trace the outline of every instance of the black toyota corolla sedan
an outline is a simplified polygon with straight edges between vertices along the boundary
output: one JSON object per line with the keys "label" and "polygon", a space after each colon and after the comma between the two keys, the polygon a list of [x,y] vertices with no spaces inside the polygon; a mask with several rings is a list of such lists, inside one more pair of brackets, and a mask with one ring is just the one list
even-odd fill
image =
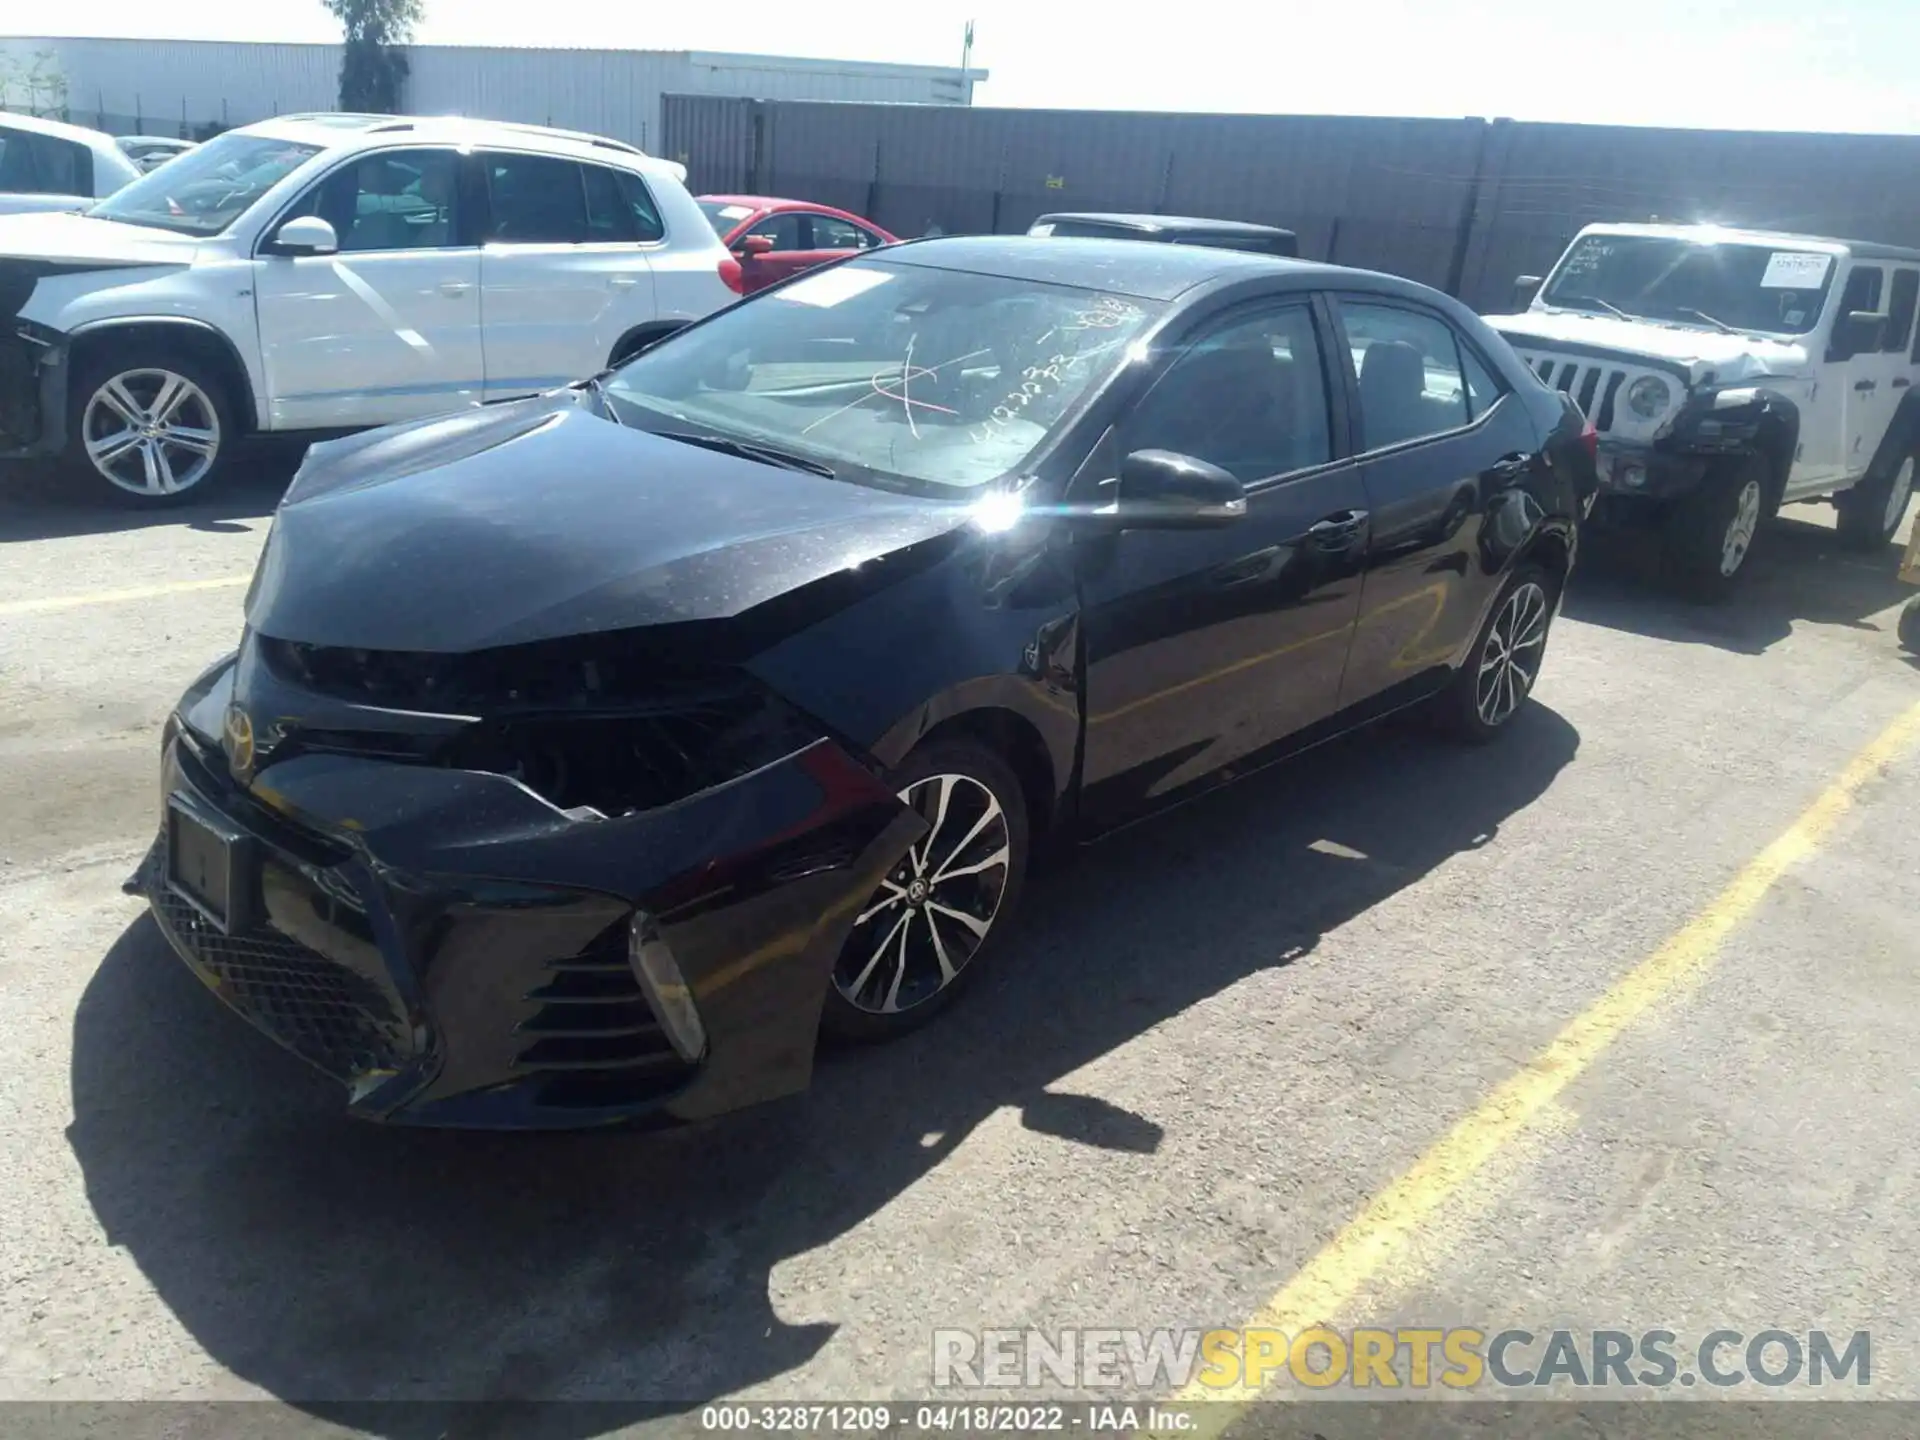
{"label": "black toyota corolla sedan", "polygon": [[934,1016],[1000,944],[1038,846],[1091,837],[1391,711],[1422,703],[1465,738],[1488,741],[1512,724],[1536,680],[1594,478],[1591,431],[1471,313],[1433,290],[1382,275],[1199,248],[1017,237],[918,241],[809,273],[713,316],[595,380],[549,395],[314,446],[279,510],[248,596],[241,648],[194,681],[165,730],[161,835],[136,881],[175,950],[239,1014],[346,1085],[352,1114],[420,1125],[540,1127],[703,1118],[805,1087],[820,1037],[885,1038]]}

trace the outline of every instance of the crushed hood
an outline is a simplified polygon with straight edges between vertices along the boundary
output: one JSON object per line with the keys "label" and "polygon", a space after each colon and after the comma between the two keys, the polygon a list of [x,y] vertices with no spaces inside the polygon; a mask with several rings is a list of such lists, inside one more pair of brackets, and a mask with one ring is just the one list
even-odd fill
{"label": "crushed hood", "polygon": [[1559,342],[1631,357],[1643,357],[1670,364],[1677,363],[1696,371],[1711,369],[1722,379],[1732,379],[1749,373],[1790,374],[1801,372],[1809,362],[1805,345],[1742,334],[1726,334],[1707,329],[1664,325],[1649,321],[1624,321],[1614,317],[1575,312],[1530,310],[1523,313],[1485,317],[1486,322],[1518,348],[1548,348]]}
{"label": "crushed hood", "polygon": [[50,261],[62,267],[164,265],[190,265],[200,241],[194,237],[146,226],[129,225],[72,213],[0,214],[0,264],[7,260]]}
{"label": "crushed hood", "polygon": [[619,425],[585,392],[565,391],[314,446],[278,512],[246,605],[249,626],[278,639],[335,647],[452,653],[610,630],[730,618],[802,587],[960,528],[969,516],[964,504],[906,497],[701,449]]}

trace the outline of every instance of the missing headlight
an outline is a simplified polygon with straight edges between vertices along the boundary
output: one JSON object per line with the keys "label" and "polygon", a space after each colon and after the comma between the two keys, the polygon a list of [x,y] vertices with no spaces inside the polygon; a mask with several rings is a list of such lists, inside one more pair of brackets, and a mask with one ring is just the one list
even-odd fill
{"label": "missing headlight", "polygon": [[476,719],[453,735],[396,734],[296,729],[291,739],[303,748],[493,772],[516,779],[562,810],[616,816],[669,804],[791,754],[822,737],[822,730],[734,665],[671,658],[634,636],[605,635],[464,654],[389,652],[308,646],[261,637],[261,652],[271,670],[298,687],[370,708]]}

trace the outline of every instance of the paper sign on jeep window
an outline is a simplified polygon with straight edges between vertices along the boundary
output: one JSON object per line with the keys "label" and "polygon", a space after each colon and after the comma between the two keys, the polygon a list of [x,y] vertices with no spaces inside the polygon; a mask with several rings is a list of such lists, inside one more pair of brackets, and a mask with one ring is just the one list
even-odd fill
{"label": "paper sign on jeep window", "polygon": [[1773,252],[1760,282],[1762,288],[1817,289],[1823,285],[1832,259],[1827,253]]}

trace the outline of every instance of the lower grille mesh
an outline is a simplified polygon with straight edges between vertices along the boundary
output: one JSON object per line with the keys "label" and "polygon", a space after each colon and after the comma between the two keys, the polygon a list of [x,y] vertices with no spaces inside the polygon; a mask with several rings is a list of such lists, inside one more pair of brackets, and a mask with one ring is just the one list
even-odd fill
{"label": "lower grille mesh", "polygon": [[263,1030],[327,1074],[347,1082],[370,1071],[398,1069],[408,1055],[408,1027],[391,1002],[372,981],[263,925],[238,935],[224,935],[166,885],[166,843],[163,836],[145,870],[147,889],[158,922],[206,973],[218,982],[222,996]]}
{"label": "lower grille mesh", "polygon": [[518,1028],[523,1041],[515,1065],[518,1072],[541,1075],[541,1103],[566,1108],[591,1108],[632,1104],[656,1097],[683,1084],[693,1068],[680,1058],[651,1010],[627,957],[627,920],[608,928],[577,955],[548,963],[550,978],[529,996],[541,1007]]}

